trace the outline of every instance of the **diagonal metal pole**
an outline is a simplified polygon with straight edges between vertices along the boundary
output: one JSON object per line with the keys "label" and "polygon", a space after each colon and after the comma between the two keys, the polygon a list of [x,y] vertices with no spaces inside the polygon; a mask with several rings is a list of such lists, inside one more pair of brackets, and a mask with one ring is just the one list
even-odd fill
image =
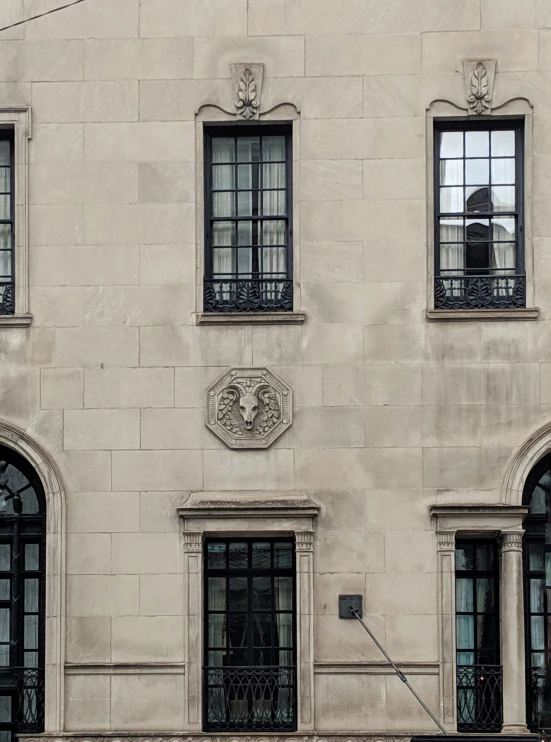
{"label": "diagonal metal pole", "polygon": [[399,669],[368,627],[354,608],[351,605],[349,609],[352,614],[360,623],[392,667],[399,678],[407,687],[411,692],[423,708],[439,728],[444,735],[448,735],[447,731],[437,718],[423,701],[410,684],[403,672]]}

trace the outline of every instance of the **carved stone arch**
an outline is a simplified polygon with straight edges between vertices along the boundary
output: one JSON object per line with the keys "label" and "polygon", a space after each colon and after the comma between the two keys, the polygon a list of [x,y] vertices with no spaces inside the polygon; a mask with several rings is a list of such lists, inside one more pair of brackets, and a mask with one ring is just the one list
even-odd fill
{"label": "carved stone arch", "polygon": [[65,571],[66,498],[65,490],[59,470],[53,459],[34,439],[21,429],[0,419],[0,443],[22,456],[34,469],[39,477],[44,490],[46,505],[46,565],[45,688],[45,732],[62,732],[64,725],[64,672],[65,650]]}
{"label": "carved stone arch", "polygon": [[508,466],[503,481],[501,492],[501,504],[521,506],[524,486],[527,478],[534,466],[547,454],[551,453],[551,421],[539,429],[518,449]]}

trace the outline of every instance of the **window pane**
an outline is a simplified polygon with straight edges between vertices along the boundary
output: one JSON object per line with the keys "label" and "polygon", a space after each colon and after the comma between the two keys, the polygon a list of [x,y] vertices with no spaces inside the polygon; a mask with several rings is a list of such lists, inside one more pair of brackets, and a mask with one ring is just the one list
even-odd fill
{"label": "window pane", "polygon": [[230,569],[235,568],[247,568],[248,564],[247,560],[248,554],[248,543],[232,542],[229,545],[229,565]]}
{"label": "window pane", "polygon": [[494,584],[492,579],[480,578],[477,581],[477,612],[480,613],[491,612],[495,609],[494,596]]}
{"label": "window pane", "polygon": [[11,217],[11,199],[10,195],[0,194],[0,219],[4,219],[9,220]]}
{"label": "window pane", "polygon": [[489,131],[466,131],[465,136],[465,156],[469,158],[472,157],[489,157]]}
{"label": "window pane", "polygon": [[272,599],[272,585],[270,577],[253,577],[253,593],[252,597],[253,601],[253,610],[267,610],[265,611],[273,610]]}
{"label": "window pane", "polygon": [[276,542],[274,545],[274,566],[277,568],[292,568],[292,552],[293,548],[292,544],[283,542],[282,543]]}
{"label": "window pane", "polygon": [[278,613],[276,618],[278,646],[292,648],[293,644],[293,617],[291,613]]}
{"label": "window pane", "polygon": [[248,644],[247,614],[230,614],[229,619],[229,646],[232,648],[246,648]]}
{"label": "window pane", "polygon": [[464,219],[440,219],[440,242],[462,242],[464,238]]}
{"label": "window pane", "polygon": [[440,211],[443,213],[459,213],[463,212],[463,203],[464,197],[463,192],[463,188],[459,187],[442,187],[440,190]]}
{"label": "window pane", "polygon": [[12,255],[11,251],[0,251],[0,277],[5,279],[10,280],[12,276]]}
{"label": "window pane", "polygon": [[260,647],[272,647],[272,615],[269,613],[258,613],[253,615],[253,646],[257,648]]}
{"label": "window pane", "polygon": [[230,163],[235,161],[235,141],[233,138],[225,137],[213,137],[212,142],[212,157],[213,163]]}
{"label": "window pane", "polygon": [[493,131],[491,135],[492,157],[515,156],[515,131],[507,131]]}
{"label": "window pane", "polygon": [[213,190],[226,190],[235,188],[235,167],[232,165],[213,165],[212,170],[212,186]]}
{"label": "window pane", "polygon": [[547,552],[545,555],[545,583],[547,587],[551,586],[551,552]]}
{"label": "window pane", "polygon": [[231,248],[213,248],[213,273],[215,277],[218,276],[231,275],[235,272],[234,261],[235,251]]}
{"label": "window pane", "polygon": [[505,184],[515,184],[515,161],[512,157],[507,159],[492,159],[491,166],[492,178],[492,182],[494,185]]}
{"label": "window pane", "polygon": [[457,628],[457,649],[474,649],[474,616],[470,615],[466,616],[456,616]]}
{"label": "window pane", "polygon": [[469,578],[456,578],[456,608],[457,612],[469,612],[474,609],[473,590],[473,581]]}
{"label": "window pane", "polygon": [[460,666],[469,666],[474,664],[475,657],[474,652],[457,652],[457,664]]}
{"label": "window pane", "polygon": [[271,546],[270,542],[254,542],[252,546],[252,565],[253,569],[270,569],[271,565]]}
{"label": "window pane", "polygon": [[213,667],[221,667],[223,664],[223,659],[226,655],[226,651],[220,650],[218,651],[208,651],[208,666]]}
{"label": "window pane", "polygon": [[286,239],[286,226],[283,220],[269,220],[263,222],[263,245],[285,245]]}
{"label": "window pane", "polygon": [[466,160],[466,184],[471,185],[484,185],[489,183],[489,161],[485,159]]}
{"label": "window pane", "polygon": [[226,631],[226,614],[209,614],[208,619],[208,647],[225,647]]}
{"label": "window pane", "polygon": [[247,577],[235,577],[229,579],[229,610],[235,611],[240,610],[247,610],[248,606],[248,592]]}
{"label": "window pane", "polygon": [[[239,221],[238,224],[238,245],[250,245],[257,244],[258,240],[253,241],[253,223],[250,221]],[[257,225],[255,224],[255,228],[257,231]]]}
{"label": "window pane", "polygon": [[33,615],[26,615],[24,618],[24,643],[25,649],[38,649],[38,617]]}
{"label": "window pane", "polygon": [[235,196],[233,192],[215,192],[213,195],[213,217],[230,217],[235,215]]}
{"label": "window pane", "polygon": [[537,613],[543,612],[543,595],[544,581],[541,579],[530,579],[530,612]]}
{"label": "window pane", "polygon": [[11,548],[9,544],[0,544],[0,571],[9,571],[11,566],[11,557],[10,559],[11,552]]}
{"label": "window pane", "polygon": [[440,156],[442,159],[447,158],[458,158],[463,157],[463,132],[442,132],[440,136]]}
{"label": "window pane", "polygon": [[10,156],[11,148],[11,144],[8,140],[2,139],[0,142],[0,165],[7,166],[11,165],[11,154]]}
{"label": "window pane", "polygon": [[25,544],[25,570],[30,571],[39,570],[40,566],[39,557],[39,544]]}
{"label": "window pane", "polygon": [[12,243],[11,235],[12,233],[11,229],[11,225],[7,224],[0,224],[0,250],[11,249]]}
{"label": "window pane", "polygon": [[223,577],[218,577],[212,578],[212,577],[208,579],[208,609],[218,611],[225,610],[226,606],[226,579]]}
{"label": "window pane", "polygon": [[12,704],[10,696],[0,696],[0,723],[7,723],[12,721]]}
{"label": "window pane", "polygon": [[497,212],[506,212],[515,210],[515,188],[511,186],[500,186],[492,188],[492,194],[493,210]]}
{"label": "window pane", "polygon": [[263,215],[268,216],[284,216],[286,212],[286,192],[279,190],[263,191]]}
{"label": "window pane", "polygon": [[486,650],[491,649],[495,649],[496,645],[496,623],[493,616],[479,615],[477,617],[477,648]]}
{"label": "window pane", "polygon": [[471,187],[466,188],[465,192],[466,198],[466,211],[469,213],[482,213],[492,211],[492,206],[490,196],[490,189],[487,187]]}
{"label": "window pane", "polygon": [[263,161],[285,160],[286,156],[285,147],[285,136],[264,136],[262,139],[262,157]]}
{"label": "window pane", "polygon": [[240,162],[249,162],[251,161],[256,162],[260,160],[260,137],[238,137],[237,142],[237,160]]}
{"label": "window pane", "polygon": [[499,219],[493,219],[492,222],[493,239],[499,241],[514,241],[516,234],[516,220],[513,218],[501,218]]}
{"label": "window pane", "polygon": [[10,600],[10,580],[6,579],[0,579],[0,600]]}
{"label": "window pane", "polygon": [[235,245],[236,236],[235,223],[233,222],[216,222],[212,225],[213,233],[213,246],[224,245]]}
{"label": "window pane", "polygon": [[31,579],[25,579],[24,584],[24,610],[27,612],[38,612],[39,608],[39,580],[35,578]]}
{"label": "window pane", "polygon": [[531,619],[531,648],[534,650],[544,650],[544,620],[543,616],[533,616]]}
{"label": "window pane", "polygon": [[29,652],[27,650],[24,654],[24,668],[38,668],[38,652]]}
{"label": "window pane", "polygon": [[258,215],[258,194],[248,191],[239,191],[237,195],[238,203],[238,216],[247,216]]}
{"label": "window pane", "polygon": [[241,248],[237,250],[237,270],[239,278],[252,278],[252,248]]}
{"label": "window pane", "polygon": [[545,665],[545,655],[542,653],[532,653],[531,658],[532,656],[531,665],[533,667],[544,667]]}
{"label": "window pane", "polygon": [[209,569],[225,569],[226,565],[226,543],[209,543],[207,550],[207,564]]}
{"label": "window pane", "polygon": [[463,185],[464,180],[464,176],[463,172],[464,168],[464,160],[442,160],[440,163],[440,181],[441,185],[446,185],[451,186],[456,185]]}
{"label": "window pane", "polygon": [[[494,550],[492,545],[484,544],[476,546],[476,566],[478,570],[489,570],[493,569],[494,563]],[[487,222],[485,222],[487,229]]]}
{"label": "window pane", "polygon": [[532,571],[542,571],[545,569],[544,560],[544,544],[530,544],[529,549],[529,569]]}
{"label": "window pane", "polygon": [[262,269],[264,277],[285,277],[287,271],[286,258],[287,252],[285,247],[266,247],[262,249]]}
{"label": "window pane", "polygon": [[262,167],[262,187],[265,189],[282,189],[286,188],[286,167],[285,163],[280,163],[278,164],[264,164]]}
{"label": "window pane", "polygon": [[10,662],[10,654],[9,650],[10,648],[9,644],[5,643],[0,645],[0,667],[4,667],[9,666]]}
{"label": "window pane", "polygon": [[259,188],[259,165],[255,164],[248,164],[244,165],[238,165],[238,189],[245,190],[255,189]]}
{"label": "window pane", "polygon": [[2,608],[0,611],[0,642],[9,642],[10,638],[10,610],[7,608]]}
{"label": "window pane", "polygon": [[293,605],[292,584],[292,578],[288,577],[277,577],[274,579],[275,597],[275,610],[292,610]]}
{"label": "window pane", "polygon": [[456,548],[456,571],[465,570],[471,570],[474,568],[473,547],[470,545],[458,545]]}

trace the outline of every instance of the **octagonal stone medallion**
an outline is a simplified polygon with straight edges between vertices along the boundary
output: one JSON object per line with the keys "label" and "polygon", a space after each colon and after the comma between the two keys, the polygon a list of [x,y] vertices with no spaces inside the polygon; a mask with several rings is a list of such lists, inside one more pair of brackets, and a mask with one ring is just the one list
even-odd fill
{"label": "octagonal stone medallion", "polygon": [[229,370],[206,391],[206,426],[232,449],[266,449],[292,425],[292,390],[281,378],[267,368],[241,368]]}

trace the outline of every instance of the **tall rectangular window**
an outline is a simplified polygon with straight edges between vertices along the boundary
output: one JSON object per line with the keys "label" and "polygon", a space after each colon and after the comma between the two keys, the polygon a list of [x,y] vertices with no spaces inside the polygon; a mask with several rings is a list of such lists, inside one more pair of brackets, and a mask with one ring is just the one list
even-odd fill
{"label": "tall rectangular window", "polygon": [[0,315],[15,314],[15,271],[14,260],[15,246],[14,223],[15,219],[14,210],[14,178],[13,155],[13,130],[0,129]]}
{"label": "tall rectangular window", "polygon": [[438,122],[435,132],[435,306],[439,309],[503,309],[524,307],[526,303],[526,284],[524,254],[523,126],[520,121]]}
{"label": "tall rectangular window", "polygon": [[497,551],[495,542],[474,540],[470,541],[458,541],[456,545],[456,636],[457,688],[457,730],[463,732],[500,731],[502,724],[502,671],[500,663],[499,638],[498,581]]}
{"label": "tall rectangular window", "polygon": [[296,727],[296,615],[294,543],[292,539],[233,539],[207,539],[205,552],[204,704],[204,727],[206,731],[294,731]]}
{"label": "tall rectangular window", "polygon": [[205,131],[205,249],[204,312],[272,312],[293,311],[292,263],[291,129],[285,125],[278,126],[214,127]]}

